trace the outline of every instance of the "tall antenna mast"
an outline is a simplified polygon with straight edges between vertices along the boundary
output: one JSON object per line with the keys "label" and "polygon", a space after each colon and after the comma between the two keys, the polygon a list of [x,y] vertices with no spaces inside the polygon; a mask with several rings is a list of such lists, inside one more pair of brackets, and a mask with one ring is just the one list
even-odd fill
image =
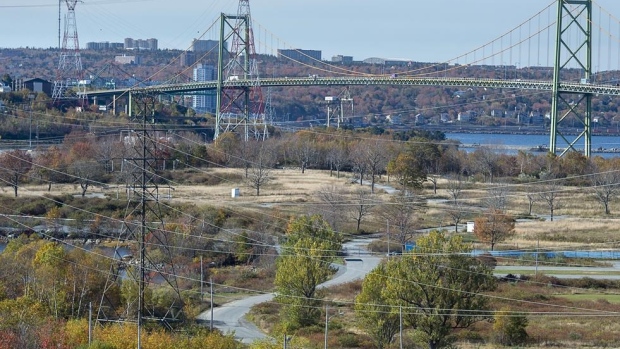
{"label": "tall antenna mast", "polygon": [[[67,7],[67,13],[65,16],[65,21],[64,34],[57,73],[51,98],[55,101],[62,99],[68,99],[85,98],[85,85],[81,84],[82,72],[82,63],[80,53],[75,11],[78,0],[65,0]],[[69,87],[76,87],[78,91],[70,91]],[[76,92],[75,94],[70,92]]]}

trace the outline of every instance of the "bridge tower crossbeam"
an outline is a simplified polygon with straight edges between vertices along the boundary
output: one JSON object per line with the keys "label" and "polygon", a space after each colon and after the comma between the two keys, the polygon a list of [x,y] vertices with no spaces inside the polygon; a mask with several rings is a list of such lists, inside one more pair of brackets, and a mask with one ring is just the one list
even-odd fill
{"label": "bridge tower crossbeam", "polygon": [[[591,154],[591,135],[592,93],[563,91],[561,87],[562,83],[569,78],[569,69],[577,67],[581,72],[580,83],[589,85],[592,74],[592,0],[558,0],[556,44],[552,97],[550,140],[549,150],[555,155],[559,149],[557,142],[562,141],[562,151],[561,156],[570,151],[576,151],[575,146],[580,140],[584,140],[584,155],[589,158]],[[563,127],[571,121],[575,123],[576,119],[580,129],[576,136],[569,135],[571,129]]]}

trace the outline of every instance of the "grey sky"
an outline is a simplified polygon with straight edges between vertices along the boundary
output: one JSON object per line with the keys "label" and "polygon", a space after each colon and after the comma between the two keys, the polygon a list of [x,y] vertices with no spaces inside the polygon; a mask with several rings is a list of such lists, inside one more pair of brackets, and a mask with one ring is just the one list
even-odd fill
{"label": "grey sky", "polygon": [[[393,0],[376,1],[364,0],[251,0],[256,46],[259,53],[274,53],[277,48],[298,48],[322,50],[324,60],[336,54],[349,55],[358,60],[370,57],[403,58],[418,61],[443,62],[489,42],[535,15],[553,1],[529,0],[508,1],[502,0]],[[186,49],[193,38],[197,38],[217,20],[220,13],[237,13],[238,0],[84,0],[77,5],[76,15],[81,47],[90,41],[122,42],[125,37],[158,39],[160,48]],[[56,47],[58,43],[58,0],[0,0],[0,22],[5,31],[0,37],[0,47]],[[613,32],[603,38],[601,46],[606,46],[613,39],[615,47],[620,36],[620,26],[616,20],[620,15],[620,0],[599,0],[595,5],[595,21],[601,20],[601,26]],[[545,52],[533,58],[534,53],[525,58],[525,54],[497,57],[493,64],[527,65],[526,59],[532,65],[546,63],[546,43],[533,42],[526,50],[537,50],[541,44]],[[523,39],[528,31],[536,31],[555,19],[555,4],[550,11],[545,11],[529,25],[493,49],[498,52],[499,47]],[[203,37],[207,39],[217,39],[217,25]],[[598,10],[598,5],[610,12],[613,16]],[[63,14],[66,8],[63,1]]]}

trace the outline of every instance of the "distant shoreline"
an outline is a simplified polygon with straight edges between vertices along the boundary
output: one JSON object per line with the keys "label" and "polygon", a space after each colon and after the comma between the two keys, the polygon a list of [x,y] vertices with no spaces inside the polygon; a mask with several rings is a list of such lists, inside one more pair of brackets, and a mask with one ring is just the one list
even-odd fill
{"label": "distant shoreline", "polygon": [[[550,135],[550,130],[549,129],[512,126],[505,127],[483,126],[471,126],[471,127],[459,125],[460,126],[440,125],[424,125],[415,127],[422,130],[431,131],[440,131],[444,133],[457,133],[480,134],[503,134],[526,135]],[[620,131],[612,130],[609,128],[605,128],[603,133],[598,129],[594,129],[591,136],[620,136]],[[584,130],[568,129],[560,129],[561,133],[567,135],[579,135]]]}

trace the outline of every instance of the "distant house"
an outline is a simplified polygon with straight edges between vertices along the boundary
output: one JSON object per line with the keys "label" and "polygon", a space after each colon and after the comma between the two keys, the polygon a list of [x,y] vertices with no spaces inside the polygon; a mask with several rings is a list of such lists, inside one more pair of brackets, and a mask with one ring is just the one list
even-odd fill
{"label": "distant house", "polygon": [[447,113],[441,113],[440,118],[440,122],[445,123],[447,123],[451,121],[450,115]]}
{"label": "distant house", "polygon": [[401,115],[387,115],[385,120],[391,124],[395,124],[398,125],[402,123],[402,119]]}
{"label": "distant house", "polygon": [[29,79],[23,79],[22,87],[30,91],[39,93],[42,92],[50,96],[52,95],[52,87],[53,89],[52,83],[46,80],[39,78],[33,78]]}
{"label": "distant house", "polygon": [[418,114],[416,115],[415,116],[415,124],[418,125],[423,124],[425,123],[425,119],[423,115],[422,114]]}
{"label": "distant house", "polygon": [[463,112],[459,112],[458,115],[457,120],[461,122],[469,122],[475,119],[476,116],[474,112],[470,111],[467,111]]}
{"label": "distant house", "polygon": [[5,85],[1,84],[0,85],[0,93],[11,92],[11,90],[10,86]]}
{"label": "distant house", "polygon": [[530,124],[535,125],[540,125],[544,123],[544,117],[541,113],[537,112],[531,112],[530,115]]}
{"label": "distant house", "polygon": [[504,111],[499,109],[493,109],[490,111],[490,115],[493,117],[504,117],[505,115]]}

